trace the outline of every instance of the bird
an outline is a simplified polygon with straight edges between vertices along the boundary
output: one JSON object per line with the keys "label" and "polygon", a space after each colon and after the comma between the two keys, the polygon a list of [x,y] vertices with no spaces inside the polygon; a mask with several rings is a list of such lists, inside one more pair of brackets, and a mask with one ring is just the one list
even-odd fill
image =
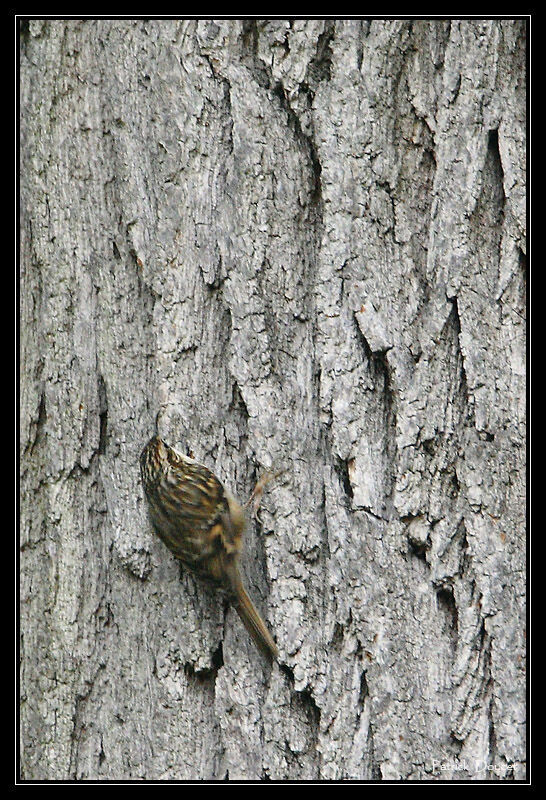
{"label": "bird", "polygon": [[[278,658],[277,646],[245,588],[240,567],[245,519],[243,507],[210,469],[172,447],[156,434],[146,444],[140,456],[141,479],[148,505],[150,519],[157,534],[175,557],[192,573],[227,596],[259,650],[271,661]],[[264,483],[263,479],[258,484],[249,501],[261,495]]]}

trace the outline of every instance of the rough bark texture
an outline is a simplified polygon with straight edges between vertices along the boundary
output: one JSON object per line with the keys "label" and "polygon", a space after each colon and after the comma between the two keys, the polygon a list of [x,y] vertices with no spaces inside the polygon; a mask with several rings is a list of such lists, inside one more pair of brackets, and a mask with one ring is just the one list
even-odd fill
{"label": "rough bark texture", "polygon": [[[235,779],[508,780],[525,778],[525,23],[520,21],[248,20],[28,21],[21,25],[21,465],[22,469],[21,674],[22,777],[26,779]],[[235,614],[186,575],[149,528],[137,460],[161,407],[163,436],[174,446],[187,447],[244,500],[262,470],[274,463],[287,469],[267,490],[257,519],[248,524],[245,566],[249,588],[278,641],[281,660],[271,668],[258,655]]]}

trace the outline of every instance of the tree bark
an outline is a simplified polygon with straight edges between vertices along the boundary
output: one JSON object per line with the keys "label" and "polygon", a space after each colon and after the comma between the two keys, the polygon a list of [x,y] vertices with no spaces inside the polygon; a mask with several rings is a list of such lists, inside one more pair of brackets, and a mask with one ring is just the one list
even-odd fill
{"label": "tree bark", "polygon": [[[30,20],[21,24],[21,759],[23,780],[520,780],[525,778],[525,120],[526,22],[519,20],[246,19],[238,20]],[[244,501],[263,470],[275,465],[286,469],[265,491],[259,514],[247,526],[244,566],[249,589],[279,644],[280,660],[270,668],[255,649],[233,610],[185,574],[149,527],[137,462],[160,409],[163,438],[208,466]]]}

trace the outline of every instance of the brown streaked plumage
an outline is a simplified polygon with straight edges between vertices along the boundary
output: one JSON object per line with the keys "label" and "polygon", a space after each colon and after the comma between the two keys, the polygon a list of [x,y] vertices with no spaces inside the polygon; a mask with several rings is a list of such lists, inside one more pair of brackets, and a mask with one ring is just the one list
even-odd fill
{"label": "brown streaked plumage", "polygon": [[208,468],[181,454],[169,446],[159,436],[154,436],[145,447],[140,458],[141,474],[152,523],[158,535],[176,557],[192,572],[226,593],[257,646],[269,659],[277,657],[277,648],[270,634],[244,588],[239,568],[239,557],[242,549],[245,520],[243,511],[239,503]]}

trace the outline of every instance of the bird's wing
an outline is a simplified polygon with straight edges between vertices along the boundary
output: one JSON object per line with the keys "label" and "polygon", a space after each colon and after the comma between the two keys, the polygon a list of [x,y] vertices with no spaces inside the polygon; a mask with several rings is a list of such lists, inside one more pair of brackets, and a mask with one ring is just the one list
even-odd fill
{"label": "bird's wing", "polygon": [[168,451],[169,469],[167,476],[167,482],[172,484],[173,491],[172,495],[176,500],[176,510],[184,519],[184,527],[192,526],[197,530],[205,530],[213,525],[220,516],[229,510],[223,486],[215,475],[205,466],[190,460],[173,450]]}

